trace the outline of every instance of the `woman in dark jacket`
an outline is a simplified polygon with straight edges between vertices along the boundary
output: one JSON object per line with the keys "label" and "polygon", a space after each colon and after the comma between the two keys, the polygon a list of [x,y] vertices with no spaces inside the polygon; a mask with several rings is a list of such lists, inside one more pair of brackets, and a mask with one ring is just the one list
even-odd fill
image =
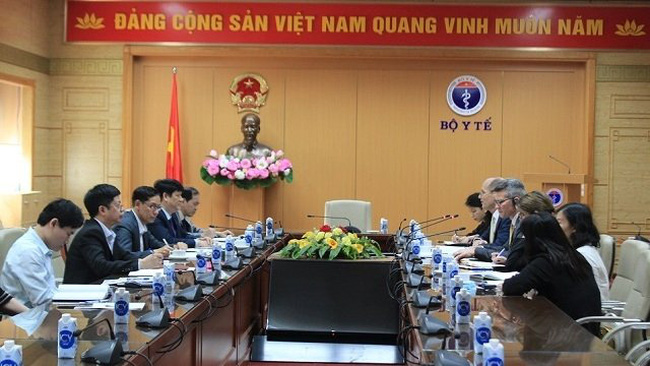
{"label": "woman in dark jacket", "polygon": [[[542,212],[526,217],[522,222],[522,230],[525,238],[524,251],[528,263],[519,274],[503,282],[503,294],[507,296],[528,294],[544,296],[573,319],[589,316],[601,315],[601,307],[600,294],[589,263],[572,247],[557,221],[550,213]],[[584,326],[593,334],[597,336],[599,324],[591,323]]]}

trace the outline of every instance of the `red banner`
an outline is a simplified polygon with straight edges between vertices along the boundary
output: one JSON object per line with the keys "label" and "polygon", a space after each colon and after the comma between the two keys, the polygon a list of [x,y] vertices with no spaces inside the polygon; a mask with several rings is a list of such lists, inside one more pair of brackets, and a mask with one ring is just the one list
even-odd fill
{"label": "red banner", "polygon": [[647,27],[650,23],[650,6],[612,7],[608,6],[514,5],[473,5],[344,3],[330,4],[308,3],[285,3],[129,1],[87,1],[67,0],[66,41],[71,42],[103,42],[148,43],[176,42],[184,44],[256,44],[396,46],[505,47],[535,47],[589,49],[650,49],[650,40]]}

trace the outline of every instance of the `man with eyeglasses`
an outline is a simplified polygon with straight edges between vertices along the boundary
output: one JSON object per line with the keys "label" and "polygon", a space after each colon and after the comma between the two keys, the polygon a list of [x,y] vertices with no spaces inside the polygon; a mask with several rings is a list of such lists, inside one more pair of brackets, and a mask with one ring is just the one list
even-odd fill
{"label": "man with eyeglasses", "polygon": [[500,251],[508,241],[508,229],[511,223],[509,218],[501,216],[498,210],[498,206],[495,201],[495,197],[493,193],[496,188],[506,184],[507,180],[500,177],[494,177],[485,179],[482,185],[479,197],[481,201],[483,209],[492,213],[492,218],[490,224],[490,229],[484,237],[474,237],[469,240],[473,245],[465,249],[460,250],[454,253],[454,257],[458,261],[464,258],[469,258],[474,257],[480,260],[487,261],[491,261],[490,253],[494,251]]}
{"label": "man with eyeglasses", "polygon": [[161,207],[161,201],[160,196],[154,188],[149,186],[140,186],[135,189],[132,194],[132,209],[125,212],[119,224],[115,227],[116,239],[115,243],[126,251],[130,251],[140,258],[144,258],[148,255],[154,253],[160,253],[165,257],[169,256],[172,248],[156,238],[149,232],[146,225],[152,223],[156,218]]}
{"label": "man with eyeglasses", "polygon": [[110,184],[99,184],[90,189],[84,197],[84,204],[91,218],[87,220],[78,232],[72,242],[67,256],[63,282],[67,284],[85,284],[98,283],[110,276],[123,276],[132,271],[143,269],[162,268],[163,255],[159,253],[154,253],[141,258],[115,244],[116,234],[110,229],[120,222],[123,210],[119,190]]}

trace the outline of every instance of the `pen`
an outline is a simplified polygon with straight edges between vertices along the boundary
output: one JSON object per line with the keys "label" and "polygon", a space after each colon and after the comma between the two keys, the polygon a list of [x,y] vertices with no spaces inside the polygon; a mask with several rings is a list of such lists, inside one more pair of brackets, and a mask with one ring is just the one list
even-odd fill
{"label": "pen", "polygon": [[505,248],[503,248],[497,255],[497,257],[501,256],[505,250]]}

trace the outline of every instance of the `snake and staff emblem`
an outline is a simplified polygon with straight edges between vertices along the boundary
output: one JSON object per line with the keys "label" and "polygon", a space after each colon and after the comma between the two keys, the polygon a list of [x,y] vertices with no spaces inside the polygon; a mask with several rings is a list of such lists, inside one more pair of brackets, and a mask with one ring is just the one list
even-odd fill
{"label": "snake and staff emblem", "polygon": [[447,101],[450,108],[456,113],[462,116],[468,116],[476,114],[482,109],[486,102],[487,98],[487,92],[481,80],[474,76],[470,75],[464,75],[456,78],[450,83],[447,92]]}

